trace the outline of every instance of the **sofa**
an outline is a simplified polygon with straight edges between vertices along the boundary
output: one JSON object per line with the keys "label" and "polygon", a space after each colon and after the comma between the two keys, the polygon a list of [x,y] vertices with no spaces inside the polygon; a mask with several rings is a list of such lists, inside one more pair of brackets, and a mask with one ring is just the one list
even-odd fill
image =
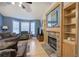
{"label": "sofa", "polygon": [[15,57],[16,55],[16,50],[14,49],[3,49],[5,50],[0,50],[0,57]]}
{"label": "sofa", "polygon": [[[16,34],[8,32],[3,32],[1,33],[0,34],[0,56],[5,56],[3,57],[7,56],[8,57],[16,55],[17,47],[17,43],[18,43]],[[8,53],[9,51],[10,55],[4,55],[7,53]],[[11,56],[11,53],[15,53],[13,54]],[[6,53],[4,53],[4,52],[5,52]]]}
{"label": "sofa", "polygon": [[21,31],[21,33],[19,35],[19,40],[28,40],[30,35],[27,31]]}

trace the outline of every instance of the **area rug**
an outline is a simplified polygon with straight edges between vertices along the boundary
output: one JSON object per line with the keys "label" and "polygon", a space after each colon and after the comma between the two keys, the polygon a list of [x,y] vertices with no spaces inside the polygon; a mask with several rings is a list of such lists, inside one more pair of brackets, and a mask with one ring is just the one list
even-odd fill
{"label": "area rug", "polygon": [[48,56],[52,57],[56,57],[56,55],[52,47],[51,47],[47,44],[42,44],[42,46],[45,51],[48,55]]}

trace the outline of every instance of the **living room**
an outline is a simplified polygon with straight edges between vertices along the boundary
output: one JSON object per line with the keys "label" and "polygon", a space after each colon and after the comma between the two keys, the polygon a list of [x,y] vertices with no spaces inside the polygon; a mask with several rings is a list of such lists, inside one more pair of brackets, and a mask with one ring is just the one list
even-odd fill
{"label": "living room", "polygon": [[79,20],[78,22],[79,16],[79,3],[75,2],[0,2],[0,57],[78,57],[79,55],[79,42],[78,38],[79,39],[78,35],[79,35],[78,31],[79,29]]}
{"label": "living room", "polygon": [[[14,56],[16,55],[17,57],[22,56],[26,56],[26,52],[24,55],[24,53],[26,49],[27,45],[26,44],[28,40],[29,42],[29,39],[36,38],[34,39],[38,38],[38,41],[43,42],[44,38],[43,39],[42,28],[42,21],[43,11],[44,13],[46,8],[47,9],[51,4],[50,2],[44,3],[46,2],[36,2],[38,3],[34,2],[22,2],[24,3],[16,2],[0,2],[0,42],[1,40],[0,45],[0,51],[1,49],[0,53],[1,52],[0,56],[8,56],[6,55],[10,56]],[[22,47],[19,48],[15,45],[21,45],[21,46]],[[21,50],[19,49],[21,48],[23,48],[24,49]],[[6,42],[1,42],[3,41],[8,41]],[[22,46],[24,45],[25,45],[24,48],[23,47]],[[13,53],[12,55],[9,53]],[[38,56],[40,56],[39,53]],[[21,51],[22,51],[23,52],[19,52]],[[29,49],[28,47],[27,49]],[[30,56],[32,56],[31,54]],[[22,44],[21,43],[22,41]],[[15,52],[16,51],[18,52]]]}

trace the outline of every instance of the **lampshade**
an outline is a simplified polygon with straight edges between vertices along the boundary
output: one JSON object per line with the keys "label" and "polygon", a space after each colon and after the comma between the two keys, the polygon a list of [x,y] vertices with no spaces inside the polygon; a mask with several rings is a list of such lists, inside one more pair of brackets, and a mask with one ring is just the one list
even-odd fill
{"label": "lampshade", "polygon": [[6,30],[7,28],[8,30],[8,26],[3,26],[2,29]]}

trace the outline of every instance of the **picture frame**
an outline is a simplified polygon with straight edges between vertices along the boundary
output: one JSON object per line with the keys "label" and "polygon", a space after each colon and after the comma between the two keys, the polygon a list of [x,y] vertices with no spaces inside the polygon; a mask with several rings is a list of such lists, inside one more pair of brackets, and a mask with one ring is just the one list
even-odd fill
{"label": "picture frame", "polygon": [[58,9],[58,6],[57,8],[51,11],[47,16],[47,26],[48,28],[59,27],[59,20],[60,22],[58,15],[59,17],[58,13],[60,13]]}
{"label": "picture frame", "polygon": [[51,14],[51,17],[52,27],[56,27],[56,26],[58,23],[58,12],[57,11],[53,11]]}

